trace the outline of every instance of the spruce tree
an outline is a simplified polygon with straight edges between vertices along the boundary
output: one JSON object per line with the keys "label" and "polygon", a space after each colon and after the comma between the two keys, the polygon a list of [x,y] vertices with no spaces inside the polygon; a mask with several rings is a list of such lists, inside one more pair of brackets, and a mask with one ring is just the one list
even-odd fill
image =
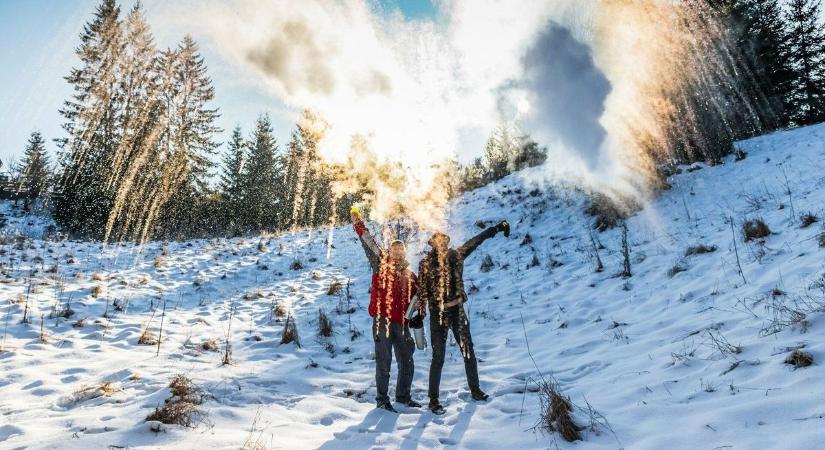
{"label": "spruce tree", "polygon": [[790,0],[788,5],[787,18],[789,25],[790,60],[796,74],[789,102],[792,113],[793,123],[800,125],[807,125],[825,120],[825,26],[820,22],[821,10],[821,4],[819,0]]}
{"label": "spruce tree", "polygon": [[246,222],[244,216],[246,212],[243,207],[245,179],[244,179],[248,148],[248,145],[243,136],[240,126],[236,126],[233,131],[229,142],[227,151],[223,157],[219,188],[221,197],[221,208],[225,229],[234,235],[241,231],[240,225]]}
{"label": "spruce tree", "polygon": [[45,142],[40,132],[35,131],[30,135],[22,163],[20,192],[22,190],[25,200],[25,209],[29,210],[29,199],[38,199],[47,193],[48,188],[50,181],[50,173],[48,157],[45,147]]}
{"label": "spruce tree", "polygon": [[158,145],[164,122],[164,106],[160,94],[162,88],[160,78],[159,53],[142,9],[142,4],[138,1],[130,11],[125,21],[125,47],[119,63],[119,89],[122,106],[119,112],[117,124],[121,131],[121,139],[110,169],[109,183],[116,192],[114,202],[107,223],[105,238],[141,238],[145,232],[153,198],[157,196],[157,188],[162,182],[158,175]]}
{"label": "spruce tree", "polygon": [[277,211],[278,181],[283,177],[282,164],[278,155],[278,146],[275,138],[270,119],[268,115],[262,115],[257,121],[249,145],[249,154],[248,161],[244,168],[243,205],[246,221],[245,227],[246,231],[262,231],[275,229],[277,224]]}
{"label": "spruce tree", "polygon": [[215,154],[217,146],[213,136],[221,130],[214,123],[219,116],[218,110],[208,107],[216,94],[203,59],[194,40],[188,34],[176,49],[163,52],[161,56],[163,95],[162,100],[165,105],[166,124],[161,139],[161,160],[165,167],[161,175],[168,199],[162,207],[159,223],[167,236],[182,237],[197,232],[203,232],[210,222],[209,207],[213,194],[208,182],[209,172],[213,164],[211,158]]}
{"label": "spruce tree", "polygon": [[748,56],[751,69],[756,79],[760,92],[765,98],[771,110],[762,119],[769,129],[788,126],[790,122],[789,114],[791,106],[788,102],[794,74],[788,57],[789,37],[781,6],[777,0],[748,0],[748,26],[744,33],[748,38],[745,51]]}
{"label": "spruce tree", "polygon": [[63,169],[60,184],[61,195],[55,205],[55,219],[71,232],[98,237],[102,236],[113,201],[112,189],[106,185],[112,157],[119,142],[119,130],[116,121],[120,104],[117,79],[117,63],[122,53],[124,44],[119,7],[114,0],[103,0],[81,34],[81,44],[75,49],[81,64],[72,69],[66,79],[75,91],[59,111],[66,121],[62,126],[68,135],[58,141],[62,151],[60,156]]}

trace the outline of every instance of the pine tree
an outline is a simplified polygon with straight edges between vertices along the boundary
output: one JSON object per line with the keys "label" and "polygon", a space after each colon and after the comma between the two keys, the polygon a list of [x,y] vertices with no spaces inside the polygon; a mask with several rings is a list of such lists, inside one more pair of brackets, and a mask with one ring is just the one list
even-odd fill
{"label": "pine tree", "polygon": [[248,148],[248,144],[244,139],[240,126],[236,126],[229,141],[227,151],[223,158],[220,180],[221,208],[226,230],[233,234],[240,232],[240,225],[247,222],[244,217],[246,212],[243,207],[245,179],[244,179]]}
{"label": "pine tree", "polygon": [[47,192],[50,181],[50,173],[48,157],[45,147],[45,142],[40,132],[35,131],[31,135],[28,141],[22,165],[20,185],[18,190],[24,192],[25,205],[25,209],[29,210],[29,199],[40,199]]}
{"label": "pine tree", "polygon": [[792,110],[792,120],[799,125],[805,125],[825,120],[825,26],[820,22],[821,10],[821,4],[819,0],[790,0],[786,18],[789,24],[790,60],[796,74],[789,103]]}
{"label": "pine tree", "polygon": [[196,231],[204,231],[210,221],[207,205],[213,194],[208,182],[209,171],[213,165],[211,158],[216,152],[217,144],[212,138],[221,130],[213,124],[219,116],[218,110],[207,107],[215,93],[203,59],[194,40],[188,34],[175,51],[169,50],[161,54],[161,65],[164,72],[164,100],[166,111],[166,125],[161,140],[162,163],[167,165],[161,178],[168,187],[169,199],[164,205],[160,218],[161,225],[167,235],[185,236]]}
{"label": "pine tree", "polygon": [[303,134],[299,124],[291,134],[284,161],[284,171],[282,184],[283,188],[283,193],[280,197],[278,212],[278,228],[283,229],[289,229],[298,226],[299,211],[303,202],[306,163],[304,153]]}
{"label": "pine tree", "polygon": [[787,57],[788,43],[788,34],[780,3],[776,0],[714,0],[709,3],[716,11],[721,28],[720,49],[729,56],[725,64],[734,78],[732,82],[744,95],[756,115],[760,125],[758,129],[735,129],[735,138],[745,137],[762,130],[769,130],[789,125],[787,100],[793,74]]}
{"label": "pine tree", "polygon": [[777,0],[748,0],[746,4],[747,8],[747,26],[743,32],[747,39],[745,53],[748,57],[750,68],[756,79],[757,85],[768,104],[769,112],[763,115],[763,121],[769,129],[788,126],[790,122],[789,112],[791,107],[788,103],[794,74],[788,57],[789,37],[781,6]]}
{"label": "pine tree", "polygon": [[148,231],[146,222],[153,199],[158,196],[157,186],[163,182],[159,179],[158,160],[158,146],[164,123],[164,104],[161,100],[161,83],[158,51],[143,12],[141,3],[137,2],[127,16],[125,23],[125,47],[119,62],[119,90],[122,103],[117,122],[122,137],[110,169],[109,186],[116,191],[113,207],[108,218],[105,238],[141,238]]}
{"label": "pine tree", "polygon": [[268,115],[262,115],[257,121],[249,146],[249,157],[244,169],[244,190],[243,207],[247,220],[246,231],[253,231],[274,230],[277,225],[277,210],[278,182],[283,176],[283,168],[278,153],[278,147]]}
{"label": "pine tree", "polygon": [[102,236],[113,201],[113,195],[106,182],[111,165],[112,156],[119,141],[119,130],[116,122],[120,101],[117,79],[117,63],[122,53],[124,44],[119,7],[114,0],[103,0],[95,12],[91,21],[86,24],[80,37],[81,43],[76,52],[81,64],[72,70],[66,78],[74,90],[72,97],[66,101],[60,111],[66,121],[63,126],[68,136],[57,141],[62,149],[61,162],[63,169],[60,185],[61,195],[55,205],[55,219],[70,231],[91,236]]}

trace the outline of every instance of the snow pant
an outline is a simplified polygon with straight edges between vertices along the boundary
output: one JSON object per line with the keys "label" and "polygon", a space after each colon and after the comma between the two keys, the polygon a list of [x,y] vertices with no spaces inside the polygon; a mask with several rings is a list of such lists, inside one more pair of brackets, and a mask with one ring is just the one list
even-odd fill
{"label": "snow pant", "polygon": [[415,350],[415,344],[408,327],[385,318],[374,318],[373,327],[373,336],[375,344],[376,370],[375,376],[377,392],[376,401],[378,405],[390,402],[388,392],[393,349],[398,367],[397,381],[395,392],[396,401],[405,403],[411,400],[411,388],[414,372],[413,354]]}
{"label": "snow pant", "polygon": [[471,392],[479,390],[479,382],[477,362],[474,352],[468,319],[462,304],[448,309],[439,317],[438,311],[431,311],[430,318],[430,336],[433,352],[429,375],[429,386],[428,395],[431,400],[438,400],[442,370],[444,362],[448,332],[452,330],[453,335],[457,342],[462,353],[468,385]]}

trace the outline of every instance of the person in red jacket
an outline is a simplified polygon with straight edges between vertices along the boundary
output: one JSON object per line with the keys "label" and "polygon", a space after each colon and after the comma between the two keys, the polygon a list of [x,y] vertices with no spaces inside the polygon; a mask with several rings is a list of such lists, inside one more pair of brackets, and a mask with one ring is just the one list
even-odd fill
{"label": "person in red jacket", "polygon": [[406,247],[403,242],[397,240],[392,242],[388,251],[383,251],[363,222],[358,209],[352,208],[351,215],[353,225],[363,247],[372,270],[370,301],[368,311],[373,320],[372,332],[375,344],[376,370],[377,407],[395,412],[388,395],[388,391],[393,349],[398,367],[398,375],[395,393],[396,402],[412,407],[419,407],[422,405],[411,398],[411,387],[414,371],[413,354],[416,346],[410,332],[405,314],[417,290],[417,276],[410,268],[406,256]]}

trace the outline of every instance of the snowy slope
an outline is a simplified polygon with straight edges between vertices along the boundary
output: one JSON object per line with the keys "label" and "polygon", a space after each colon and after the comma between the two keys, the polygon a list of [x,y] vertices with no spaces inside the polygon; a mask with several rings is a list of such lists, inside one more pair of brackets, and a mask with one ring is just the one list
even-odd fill
{"label": "snowy slope", "polygon": [[[0,448],[242,448],[418,448],[661,448],[806,449],[825,448],[821,422],[825,416],[825,386],[821,364],[795,370],[783,362],[792,347],[802,346],[818,361],[825,359],[825,325],[816,303],[825,295],[815,284],[823,277],[823,250],[818,245],[821,222],[801,229],[798,215],[808,211],[825,217],[825,124],[740,142],[748,158],[673,176],[670,189],[628,221],[633,277],[623,280],[619,229],[598,234],[605,271],[596,273],[582,194],[557,188],[537,194],[518,174],[463,197],[452,205],[450,234],[456,244],[479,230],[476,221],[511,220],[514,235],[489,240],[467,261],[465,279],[471,294],[468,306],[483,388],[492,396],[486,405],[469,400],[460,354],[451,337],[442,385],[447,414],[441,417],[408,408],[396,415],[373,409],[374,389],[370,320],[366,311],[369,272],[361,249],[348,227],[333,230],[333,247],[328,247],[326,230],[263,238],[264,249],[257,238],[149,244],[140,254],[135,247],[11,238],[0,257],[8,276],[0,279],[0,320],[7,331],[0,360]],[[613,433],[604,426],[584,432],[585,441],[571,444],[531,429],[539,417],[536,364],[545,377],[552,375],[575,404],[590,405],[608,420]],[[206,420],[195,429],[166,425],[157,433],[143,419],[169,396],[168,380],[180,372],[188,375],[208,393]],[[277,305],[295,315],[303,346],[279,345],[284,320],[271,312]],[[763,241],[743,242],[741,222],[760,216],[775,233]],[[764,329],[793,302],[806,312],[805,320],[772,333]],[[429,352],[416,352],[415,398],[425,402]],[[327,311],[336,328],[333,338],[316,338],[318,308]],[[136,344],[146,325],[157,336],[163,315],[163,339],[160,348]],[[326,294],[332,281],[350,279],[352,298]],[[48,317],[58,299],[75,311],[70,319]],[[232,365],[221,365],[231,315]],[[700,244],[717,247],[717,251],[685,257],[686,248]],[[482,274],[479,264],[487,253],[496,261],[494,270]],[[220,344],[217,351],[203,350],[202,343],[213,338]],[[28,292],[30,324],[21,324]],[[726,339],[739,354],[712,343]],[[584,425],[588,418],[578,411],[574,417]],[[22,223],[19,219],[6,226],[7,233]],[[47,340],[40,339],[41,315]],[[541,265],[529,269],[535,253]],[[736,249],[729,221],[734,218]],[[105,395],[96,388],[109,381]],[[129,303],[119,312],[111,305]],[[290,270],[297,259],[304,268]],[[366,334],[352,338],[352,328]],[[743,274],[738,273],[737,250]]]}

